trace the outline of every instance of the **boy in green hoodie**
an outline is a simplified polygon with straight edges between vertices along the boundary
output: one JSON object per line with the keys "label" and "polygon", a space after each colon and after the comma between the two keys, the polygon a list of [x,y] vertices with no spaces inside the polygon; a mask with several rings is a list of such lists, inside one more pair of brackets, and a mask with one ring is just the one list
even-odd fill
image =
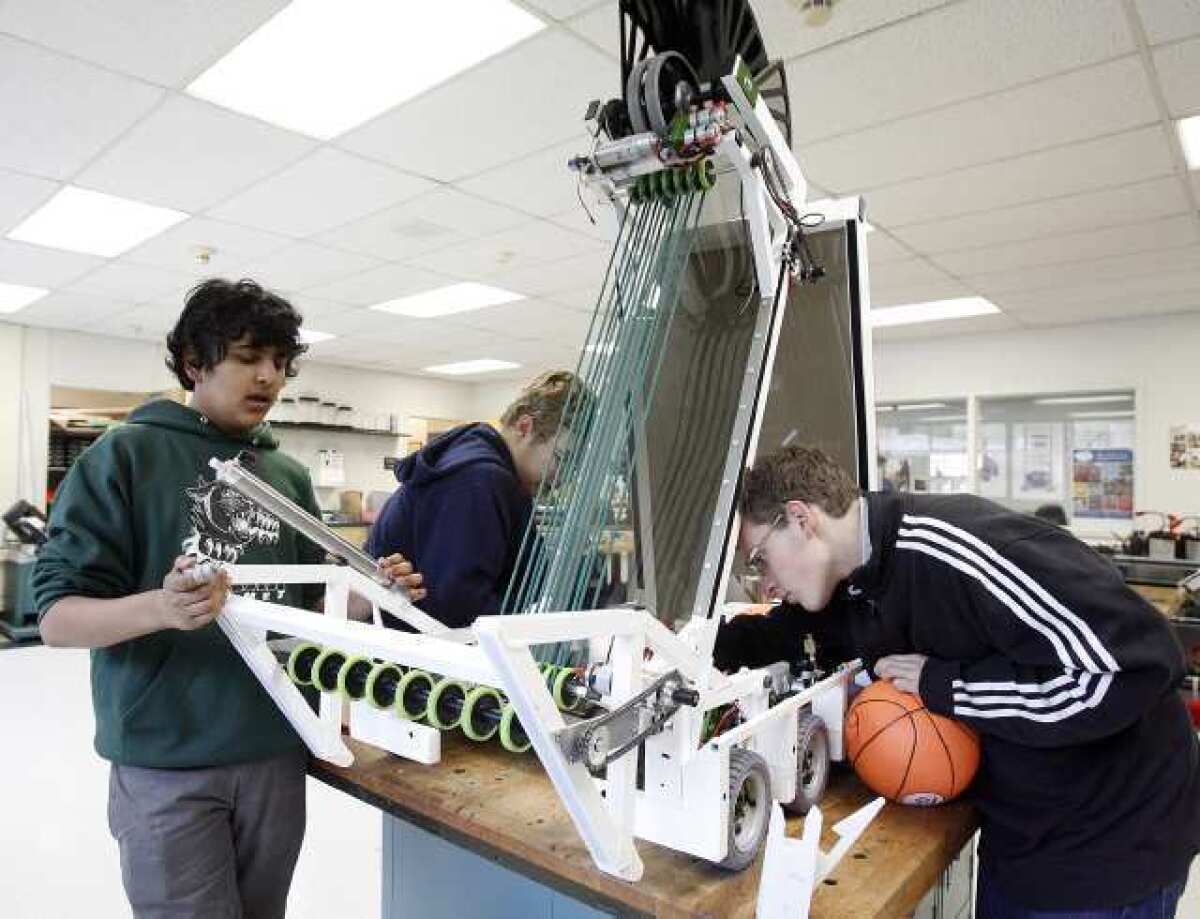
{"label": "boy in green hoodie", "polygon": [[[194,288],[168,341],[168,365],[192,396],[188,406],[161,400],[138,408],[124,425],[105,434],[76,462],[60,489],[33,578],[42,636],[47,645],[92,648],[91,678],[98,754],[111,761],[109,823],[120,849],[123,882],[135,915],[281,917],[304,833],[306,752],[300,740],[215,623],[231,586],[224,571],[202,584],[189,571],[200,561],[249,564],[317,564],[324,552],[214,479],[207,461],[252,453],[255,473],[311,513],[320,513],[306,468],[282,453],[264,420],[305,348],[300,339],[301,317],[289,303],[253,282],[212,279]],[[312,589],[271,585],[246,590],[265,599],[313,608],[321,601]],[[420,582],[403,560],[392,556],[383,567],[414,589]]]}

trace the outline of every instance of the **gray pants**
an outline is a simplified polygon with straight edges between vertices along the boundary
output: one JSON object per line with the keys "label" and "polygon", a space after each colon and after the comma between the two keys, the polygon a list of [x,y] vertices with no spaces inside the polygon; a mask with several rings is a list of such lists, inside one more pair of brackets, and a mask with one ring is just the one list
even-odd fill
{"label": "gray pants", "polygon": [[304,835],[305,819],[305,772],[308,752],[298,751],[274,758],[224,767],[173,770],[111,765],[108,814],[110,829],[119,846],[124,887],[135,916],[144,919],[280,919],[285,915],[287,894]]}

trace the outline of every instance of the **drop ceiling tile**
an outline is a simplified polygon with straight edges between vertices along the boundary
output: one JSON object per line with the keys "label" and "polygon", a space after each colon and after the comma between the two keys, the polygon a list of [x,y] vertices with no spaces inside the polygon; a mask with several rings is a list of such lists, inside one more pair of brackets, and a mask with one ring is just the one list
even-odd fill
{"label": "drop ceiling tile", "polygon": [[432,253],[412,260],[413,265],[433,272],[466,279],[491,277],[499,274],[603,249],[599,242],[571,232],[545,221],[532,221],[514,228],[486,238]]}
{"label": "drop ceiling tile", "polygon": [[71,0],[49,3],[39,0],[8,0],[0,5],[0,30],[85,60],[165,86],[181,87],[287,4],[285,0],[243,0],[231,5],[211,1],[165,3],[160,0]]}
{"label": "drop ceiling tile", "polygon": [[1193,0],[1135,0],[1136,7],[1150,42],[1155,44],[1200,34],[1200,6]]}
{"label": "drop ceiling tile", "polygon": [[1177,118],[1200,114],[1200,38],[1157,49],[1154,53],[1154,61],[1171,116]]}
{"label": "drop ceiling tile", "polygon": [[105,260],[99,257],[63,251],[0,238],[0,281],[52,289],[64,286],[105,264]]}
{"label": "drop ceiling tile", "polygon": [[577,202],[573,208],[548,218],[555,224],[571,231],[585,235],[603,244],[606,248],[611,249],[618,235],[619,219],[614,208],[608,203],[587,200],[586,194],[587,211]]}
{"label": "drop ceiling tile", "polygon": [[505,230],[528,220],[527,215],[448,187],[441,187],[393,207],[321,234],[318,239],[326,244],[387,259],[402,260]]}
{"label": "drop ceiling tile", "polygon": [[324,326],[353,309],[353,307],[345,303],[314,296],[305,293],[290,291],[278,291],[301,315],[304,327],[324,332],[333,332]]}
{"label": "drop ceiling tile", "polygon": [[[800,149],[821,138],[844,134],[948,104],[994,92],[1132,52],[1134,48],[1120,0],[1041,0],[1035,5],[973,0],[955,4],[788,62],[788,81],[799,104],[793,132]],[[803,91],[808,87],[822,87],[821,92]]]}
{"label": "drop ceiling tile", "polygon": [[594,283],[570,290],[557,291],[550,298],[555,302],[571,309],[589,314],[594,312],[601,290],[602,279],[598,278]]}
{"label": "drop ceiling tile", "polygon": [[123,301],[131,306],[137,303],[162,299],[169,301],[182,290],[190,288],[196,280],[182,272],[169,271],[159,268],[129,263],[123,260],[114,260],[90,273],[66,288],[69,293],[103,296]]}
{"label": "drop ceiling tile", "polygon": [[30,213],[50,198],[60,187],[57,183],[0,169],[0,235],[10,231]]}
{"label": "drop ceiling tile", "polygon": [[932,258],[933,262],[959,277],[1008,270],[1021,271],[1035,266],[1109,257],[1122,259],[1131,253],[1188,245],[1200,238],[1194,218],[1190,216],[1168,218],[1131,226],[1118,226],[1039,240],[1001,244],[982,249],[942,254]]}
{"label": "drop ceiling tile", "polygon": [[871,308],[879,308],[960,298],[975,295],[975,291],[958,281],[952,280],[931,280],[920,283],[879,287],[875,284],[872,272],[871,289]]}
{"label": "drop ceiling tile", "polygon": [[[1157,112],[1139,59],[1128,57],[980,99],[953,105],[802,148],[800,163],[816,181],[841,193],[891,184],[1080,141],[1157,122]],[[879,215],[885,224],[896,222],[884,212]]]}
{"label": "drop ceiling tile", "polygon": [[[525,5],[532,8],[536,12],[541,14],[545,17],[560,20],[567,19],[591,7],[597,7],[597,0],[526,0]],[[613,13],[615,19],[615,9]]]}
{"label": "drop ceiling tile", "polygon": [[306,242],[296,242],[268,256],[253,260],[242,267],[242,272],[265,287],[289,290],[304,290],[367,270],[379,264],[377,260],[353,253],[331,249]]}
{"label": "drop ceiling tile", "polygon": [[163,90],[50,52],[20,40],[0,35],[0,112],[4,112],[4,129],[0,131],[0,166],[39,176],[66,180],[149,111],[163,98]]}
{"label": "drop ceiling tile", "polygon": [[984,316],[890,327],[873,330],[873,338],[874,342],[905,341],[943,338],[959,335],[973,335],[1011,331],[1020,328],[1020,320],[1010,316],[992,314]]}
{"label": "drop ceiling tile", "polygon": [[1027,267],[1017,271],[987,271],[964,275],[964,281],[984,295],[1000,300],[1007,295],[1030,291],[1048,291],[1052,293],[1059,289],[1099,282],[1170,275],[1200,271],[1200,245],[1186,245],[1181,247],[1126,253],[1119,258],[1103,257],[1035,267]]}
{"label": "drop ceiling tile", "polygon": [[291,236],[309,236],[358,219],[431,189],[433,185],[425,180],[329,147],[324,147],[281,172],[226,201],[209,212],[210,216]]}
{"label": "drop ceiling tile", "polygon": [[1136,223],[1187,212],[1190,206],[1178,177],[1172,176],[1126,186],[1044,201],[978,214],[903,227],[894,231],[898,238],[923,254],[932,254],[979,248],[996,244],[1077,233],[1100,227]]}
{"label": "drop ceiling tile", "polygon": [[[603,3],[568,20],[563,25],[574,35],[586,41],[616,61],[620,60],[620,44],[618,18],[618,9],[614,4]],[[620,96],[619,90],[614,90],[612,96]]]}
{"label": "drop ceiling tile", "polygon": [[589,315],[544,300],[526,299],[453,316],[455,325],[477,330],[483,330],[522,340],[543,340],[578,346],[583,344],[591,319]]}
{"label": "drop ceiling tile", "polygon": [[113,194],[192,212],[202,211],[300,158],[315,147],[315,141],[186,96],[175,96],[132,129],[77,177],[76,184]]}
{"label": "drop ceiling tile", "polygon": [[984,212],[1043,199],[1078,193],[1174,173],[1174,166],[1168,142],[1161,128],[1157,125],[1028,154],[879,188],[866,194],[869,215],[893,230],[905,225],[964,214]]}
{"label": "drop ceiling tile", "polygon": [[[213,276],[232,276],[250,259],[266,256],[289,245],[292,241],[286,237],[251,228],[199,217],[180,223],[125,254],[122,258],[128,262],[172,270],[198,277]],[[207,262],[199,260],[202,252],[208,253]]]}
{"label": "drop ceiling tile", "polygon": [[549,148],[459,182],[459,187],[468,192],[538,216],[548,217],[578,206],[579,184],[578,174],[568,168],[567,163],[571,157],[587,153],[590,147],[587,137],[583,135],[578,139]]}
{"label": "drop ceiling tile", "polygon": [[128,308],[122,301],[103,297],[59,292],[52,293],[20,311],[6,316],[6,320],[24,325],[63,328],[75,330],[88,330],[96,323]]}
{"label": "drop ceiling tile", "polygon": [[455,282],[443,276],[426,272],[409,265],[387,264],[329,283],[313,287],[306,293],[358,306],[370,306],[401,297],[446,286]]}
{"label": "drop ceiling tile", "polygon": [[773,59],[786,59],[801,55],[807,55],[827,46],[841,44],[853,39],[861,41],[871,39],[868,33],[946,5],[949,0],[890,0],[886,3],[840,3],[826,24],[818,26],[811,25],[795,0],[756,0],[753,6],[760,32],[763,36],[769,56]]}
{"label": "drop ceiling tile", "polygon": [[1131,303],[1152,302],[1161,297],[1200,296],[1200,268],[1192,271],[1184,271],[1146,276],[1107,279],[1061,286],[1055,289],[1005,293],[995,300],[1005,311],[1017,314],[1043,309],[1046,304],[1067,307],[1124,299]]}
{"label": "drop ceiling tile", "polygon": [[1014,316],[1024,325],[1041,327],[1063,325],[1200,311],[1200,291],[1158,295],[1146,298],[1132,298],[1126,297],[1110,300],[1095,300],[1077,304],[1065,305],[1049,300],[1039,308],[1035,307],[1015,312]]}
{"label": "drop ceiling tile", "polygon": [[505,289],[528,295],[549,295],[553,300],[558,293],[583,289],[600,290],[610,261],[610,253],[603,249],[546,263],[542,263],[514,270],[500,272],[492,276],[491,282]]}
{"label": "drop ceiling tile", "polygon": [[926,260],[919,258],[912,258],[907,260],[871,265],[869,269],[872,292],[894,288],[903,288],[923,284],[942,284],[952,280],[947,273]]}
{"label": "drop ceiling tile", "polygon": [[868,259],[870,265],[882,264],[897,261],[902,261],[913,258],[915,253],[896,238],[896,234],[892,230],[885,231],[877,227],[873,232],[867,234]]}
{"label": "drop ceiling tile", "polygon": [[[583,118],[588,101],[618,93],[619,70],[608,57],[561,29],[550,29],[338,139],[339,146],[415,173],[450,182],[520,158],[574,136],[585,137]],[[537,118],[516,117],[531,98],[536,98]]]}
{"label": "drop ceiling tile", "polygon": [[88,328],[93,332],[117,337],[159,342],[164,342],[167,335],[177,322],[181,309],[180,305],[171,306],[163,304],[142,304],[129,309],[119,310],[114,314],[99,320]]}

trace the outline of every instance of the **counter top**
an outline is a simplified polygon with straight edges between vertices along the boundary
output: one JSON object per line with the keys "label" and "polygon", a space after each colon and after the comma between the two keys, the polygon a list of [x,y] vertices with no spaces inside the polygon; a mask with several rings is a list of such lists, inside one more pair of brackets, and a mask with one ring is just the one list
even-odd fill
{"label": "counter top", "polygon": [[[761,861],[742,873],[728,873],[704,861],[642,841],[636,843],[646,869],[641,881],[632,885],[597,870],[535,755],[511,755],[494,743],[475,745],[457,733],[443,734],[442,763],[430,767],[396,757],[357,741],[348,741],[357,759],[348,769],[315,760],[309,770],[318,779],[368,803],[598,907],[618,908],[622,914],[667,917],[754,917]],[[811,916],[831,919],[903,916],[912,912],[978,828],[972,806],[958,802],[929,809],[888,805],[815,896]],[[873,797],[849,770],[837,765],[821,807],[825,816],[824,849],[834,844],[830,827]],[[789,818],[789,835],[799,835],[801,819]]]}

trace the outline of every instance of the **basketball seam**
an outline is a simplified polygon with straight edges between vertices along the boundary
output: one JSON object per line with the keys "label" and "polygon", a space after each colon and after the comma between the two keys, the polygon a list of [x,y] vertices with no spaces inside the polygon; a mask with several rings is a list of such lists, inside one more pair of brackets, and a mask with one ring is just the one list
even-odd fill
{"label": "basketball seam", "polygon": [[939,726],[931,713],[925,711],[927,717],[946,753],[950,771],[951,784],[948,798],[955,796],[957,789],[956,771],[954,758],[950,750],[949,746],[941,732]]}
{"label": "basketball seam", "polygon": [[[905,709],[904,713],[881,727],[868,740],[864,741],[862,746],[851,761],[851,765],[853,768],[868,746],[893,725],[898,722],[907,715],[910,716],[915,712],[924,711],[926,707],[922,706],[921,708],[915,709]],[[864,705],[876,702],[884,702],[895,705],[901,705],[893,700],[877,700],[871,699],[860,704]],[[854,712],[855,708],[850,711]]]}
{"label": "basketball seam", "polygon": [[913,717],[913,713],[909,712],[908,717],[912,734],[912,741],[907,764],[896,792],[893,797],[893,800],[900,800],[900,796],[904,789],[908,778],[918,745],[918,734],[915,717]]}

